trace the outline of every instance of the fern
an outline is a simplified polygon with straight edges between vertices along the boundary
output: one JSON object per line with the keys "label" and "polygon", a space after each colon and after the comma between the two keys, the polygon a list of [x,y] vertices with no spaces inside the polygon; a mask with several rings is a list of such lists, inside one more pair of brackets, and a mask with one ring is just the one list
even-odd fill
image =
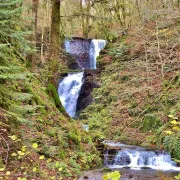
{"label": "fern", "polygon": [[[0,0],[0,106],[8,116],[21,122],[26,121],[22,120],[25,113],[29,112],[33,113],[38,107],[29,105],[29,102],[33,95],[29,94],[25,92],[21,92],[21,88],[15,88],[15,84],[16,85],[23,87],[24,82],[27,82],[32,75],[24,68],[20,61],[21,57],[20,54],[25,53],[25,49],[29,49],[27,47],[29,43],[25,37],[31,33],[23,31],[22,24],[24,24],[20,20],[22,9],[22,0],[6,0],[4,1]],[[25,100],[28,104],[24,104]],[[23,101],[23,106],[21,105]]]}
{"label": "fern", "polygon": [[180,159],[180,132],[177,133],[175,133],[167,136],[166,135],[163,141],[164,146],[166,150],[172,154],[174,158],[179,159]]}

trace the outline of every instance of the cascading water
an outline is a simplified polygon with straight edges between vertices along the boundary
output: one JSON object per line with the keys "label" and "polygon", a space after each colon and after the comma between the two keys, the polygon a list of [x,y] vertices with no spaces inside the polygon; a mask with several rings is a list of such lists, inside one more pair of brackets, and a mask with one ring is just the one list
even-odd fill
{"label": "cascading water", "polygon": [[[74,56],[81,69],[96,69],[96,59],[99,54],[100,51],[104,48],[106,44],[106,40],[97,40],[93,39],[93,40],[89,39],[75,38],[72,40],[66,40],[65,43],[65,50],[73,56]],[[80,72],[78,73],[69,73],[68,76],[63,79],[59,84],[58,89],[58,93],[62,104],[66,110],[66,111],[71,117],[75,117],[76,115],[77,103],[81,88],[83,84],[84,72]]]}
{"label": "cascading water", "polygon": [[97,40],[93,39],[91,42],[90,46],[90,50],[89,54],[90,58],[90,69],[96,69],[96,59],[99,55],[100,51],[105,47],[106,43],[106,41],[104,40]]}
{"label": "cascading water", "polygon": [[146,149],[134,146],[127,146],[122,144],[118,144],[120,149],[117,154],[115,154],[114,158],[111,157],[113,156],[109,154],[109,150],[106,150],[104,161],[105,166],[107,166],[111,168],[121,168],[128,167],[132,169],[150,168],[151,169],[166,171],[180,171],[180,167],[177,167],[175,162],[174,161],[173,162],[169,153],[157,151],[147,150]]}
{"label": "cascading water", "polygon": [[81,87],[83,83],[83,72],[79,72],[81,73],[72,73],[74,74],[69,73],[67,77],[66,77],[59,83],[58,92],[62,104],[66,110],[67,113],[72,117],[74,117],[76,113],[76,109],[77,101]]}

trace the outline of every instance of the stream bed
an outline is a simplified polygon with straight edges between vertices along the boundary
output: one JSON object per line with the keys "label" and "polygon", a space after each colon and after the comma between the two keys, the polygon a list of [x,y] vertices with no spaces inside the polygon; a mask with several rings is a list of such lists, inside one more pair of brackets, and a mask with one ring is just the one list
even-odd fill
{"label": "stream bed", "polygon": [[104,152],[103,150],[104,158],[104,167],[103,169],[99,169],[87,172],[85,172],[83,176],[78,179],[81,180],[87,179],[92,180],[101,180],[103,175],[109,172],[117,170],[120,172],[121,176],[120,180],[171,180],[175,179],[174,176],[178,175],[179,172],[180,174],[180,168],[177,163],[173,161],[169,153],[168,153],[164,151],[157,150],[153,150],[137,146],[122,144],[109,141],[106,141],[102,144],[104,144]]}
{"label": "stream bed", "polygon": [[[174,175],[175,177],[178,173],[179,172],[165,171],[166,172],[160,171],[149,169],[145,169],[137,170],[121,168],[122,169],[110,169],[113,170],[117,170],[121,173],[121,177],[120,180],[174,180]],[[84,179],[93,180],[102,180],[102,176],[107,173],[109,172],[102,169],[96,169],[98,170],[89,171],[84,173],[83,176],[78,179],[79,180],[86,180]]]}

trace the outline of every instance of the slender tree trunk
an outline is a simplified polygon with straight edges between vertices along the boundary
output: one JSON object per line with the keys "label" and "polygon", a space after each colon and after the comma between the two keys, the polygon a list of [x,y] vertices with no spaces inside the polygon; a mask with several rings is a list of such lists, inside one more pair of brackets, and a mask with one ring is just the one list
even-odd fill
{"label": "slender tree trunk", "polygon": [[42,23],[41,34],[41,62],[45,61],[44,60],[44,35],[45,21],[45,14],[43,13]]}
{"label": "slender tree trunk", "polygon": [[84,38],[86,34],[85,22],[83,8],[83,0],[80,0],[80,10],[81,14],[82,28],[82,32]]}
{"label": "slender tree trunk", "polygon": [[38,26],[38,10],[39,0],[33,0],[33,5],[34,19],[34,26],[35,38],[37,44],[38,28],[37,30]]}
{"label": "slender tree trunk", "polygon": [[86,25],[84,35],[85,38],[88,38],[89,34],[89,27],[90,19],[90,15],[89,17],[91,8],[90,0],[87,0],[87,9],[86,13],[87,11],[86,18]]}
{"label": "slender tree trunk", "polygon": [[[33,24],[34,28],[34,38],[33,38],[35,43],[34,45],[36,49],[37,45],[38,33],[38,10],[39,0],[32,0],[32,11],[34,15],[34,20]],[[35,68],[36,60],[36,54],[33,54],[31,58],[31,62],[32,63],[31,65],[33,70]]]}
{"label": "slender tree trunk", "polygon": [[59,58],[60,42],[60,0],[53,0],[52,3],[52,7],[51,24],[51,41],[50,39],[51,43],[49,44],[51,44],[50,51],[50,60],[58,60]]}
{"label": "slender tree trunk", "polygon": [[141,19],[141,11],[140,4],[139,0],[136,0],[136,4],[139,16]]}

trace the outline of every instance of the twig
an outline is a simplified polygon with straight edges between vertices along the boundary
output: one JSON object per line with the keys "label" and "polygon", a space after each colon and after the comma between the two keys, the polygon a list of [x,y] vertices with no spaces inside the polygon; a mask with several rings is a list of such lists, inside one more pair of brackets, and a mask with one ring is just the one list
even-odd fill
{"label": "twig", "polygon": [[9,148],[10,150],[8,142],[6,141],[4,137],[0,134],[1,139],[5,142],[7,147],[7,151],[5,161],[5,167],[7,167],[8,160],[9,154]]}

